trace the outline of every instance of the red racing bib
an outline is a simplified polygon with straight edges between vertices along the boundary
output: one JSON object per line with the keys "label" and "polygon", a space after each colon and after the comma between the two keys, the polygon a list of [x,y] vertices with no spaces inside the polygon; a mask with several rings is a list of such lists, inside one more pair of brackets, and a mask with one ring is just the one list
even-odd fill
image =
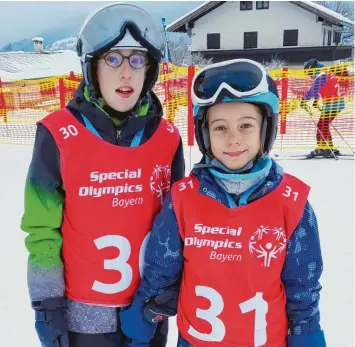
{"label": "red racing bib", "polygon": [[171,164],[180,140],[177,129],[163,118],[156,132],[147,142],[137,147],[122,147],[108,143],[90,132],[65,108],[44,118],[41,123],[49,129],[58,147],[60,154],[60,166],[65,194],[62,229],[63,239],[62,254],[65,272],[66,297],[79,302],[110,306],[122,306],[130,304],[133,296],[141,280],[144,252],[154,218],[160,209],[165,195],[170,189]]}
{"label": "red racing bib", "polygon": [[244,206],[229,208],[214,199],[198,192],[199,182],[193,175],[178,182],[172,187],[172,197],[180,231],[184,244],[184,269],[179,302],[177,319],[179,331],[184,338],[195,347],[215,346],[228,347],[285,347],[288,330],[288,323],[285,310],[286,298],[281,276],[285,260],[287,242],[297,226],[303,214],[309,191],[309,187],[295,177],[285,174],[280,184],[275,190],[258,200]]}

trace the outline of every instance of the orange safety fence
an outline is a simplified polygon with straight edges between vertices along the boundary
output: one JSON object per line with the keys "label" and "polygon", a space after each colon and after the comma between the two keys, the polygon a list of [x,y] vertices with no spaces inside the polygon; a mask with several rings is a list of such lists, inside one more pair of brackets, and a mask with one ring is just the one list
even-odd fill
{"label": "orange safety fence", "polygon": [[338,111],[334,105],[329,117],[337,115],[334,120],[330,123],[330,128],[333,139],[333,143],[339,148],[345,149],[350,151],[354,151],[354,62],[349,62],[344,64],[329,66],[321,69],[321,73],[327,74],[327,77],[336,79],[336,88],[338,88],[338,97],[330,97],[311,100],[305,104],[302,100],[308,90],[312,87],[316,69],[308,71],[302,70],[290,70],[286,69],[271,71],[272,77],[276,80],[280,97],[280,110],[279,133],[275,145],[277,149],[314,149],[316,146],[317,123],[322,115],[322,110],[329,108],[329,104],[338,105],[344,100],[345,108]]}
{"label": "orange safety fence", "polygon": [[[64,107],[73,96],[82,76],[71,72],[67,75],[42,79],[22,80],[7,82],[2,82],[0,77],[0,143],[21,144],[33,144],[35,134],[36,122],[44,117],[49,113]],[[322,100],[317,105],[310,101],[306,107],[301,108],[302,104],[301,99],[312,85],[314,79],[303,70],[292,70],[284,69],[269,71],[277,83],[280,99],[279,133],[274,147],[285,149],[315,148],[316,142],[316,125],[321,114],[322,104],[335,100]],[[192,105],[188,94],[193,76],[198,67],[180,67],[165,63],[161,67],[159,77],[154,89],[163,106],[165,117],[177,126],[181,134],[184,144],[193,145],[193,126]],[[332,128],[333,142],[340,148],[354,149],[354,61],[343,64],[324,67],[323,72],[336,78],[341,97],[345,99],[345,107],[332,122]]]}

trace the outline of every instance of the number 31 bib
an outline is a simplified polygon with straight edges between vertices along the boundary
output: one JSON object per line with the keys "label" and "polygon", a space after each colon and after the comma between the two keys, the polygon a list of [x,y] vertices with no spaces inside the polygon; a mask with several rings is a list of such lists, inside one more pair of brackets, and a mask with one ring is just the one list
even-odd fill
{"label": "number 31 bib", "polygon": [[297,226],[303,214],[309,191],[309,187],[295,177],[285,174],[279,186],[273,191],[262,198],[244,206],[233,208],[228,208],[217,201],[198,192],[200,182],[192,175],[174,184],[172,191],[172,197],[181,236],[184,242],[184,269],[178,308],[178,315],[177,319],[179,331],[184,338],[195,347],[215,346],[228,347],[285,347],[288,330],[288,323],[286,315],[286,298],[283,284],[281,280],[281,274],[285,260],[287,242]]}

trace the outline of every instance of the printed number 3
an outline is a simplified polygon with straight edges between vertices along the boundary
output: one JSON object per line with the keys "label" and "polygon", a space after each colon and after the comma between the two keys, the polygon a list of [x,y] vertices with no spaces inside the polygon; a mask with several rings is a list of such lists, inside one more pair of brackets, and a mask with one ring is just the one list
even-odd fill
{"label": "printed number 3", "polygon": [[[116,247],[120,252],[118,257],[114,259],[104,260],[104,269],[109,270],[115,270],[120,272],[122,276],[120,280],[116,283],[110,284],[100,282],[95,280],[92,289],[95,291],[106,294],[115,294],[126,290],[131,284],[133,276],[133,271],[131,266],[127,263],[131,253],[131,246],[128,239],[122,236],[116,235],[106,235],[93,241],[99,250],[109,247]],[[139,258],[139,264],[140,276],[143,277],[144,262],[145,250],[149,239],[150,233],[148,233],[143,241],[140,251]]]}
{"label": "printed number 3", "polygon": [[211,303],[210,308],[206,310],[198,309],[196,310],[196,314],[197,318],[203,319],[211,324],[212,328],[211,334],[201,333],[196,330],[191,326],[188,331],[190,335],[200,340],[205,341],[210,341],[221,342],[225,336],[226,330],[223,322],[216,316],[220,315],[223,310],[224,306],[223,298],[221,296],[215,289],[209,287],[203,286],[196,286],[195,291],[197,296],[201,296],[207,298]]}
{"label": "printed number 3", "polygon": [[[222,296],[214,289],[206,286],[196,286],[195,291],[197,296],[201,296],[207,298],[211,303],[210,308],[206,310],[198,309],[196,311],[196,315],[197,317],[206,321],[211,325],[212,329],[211,334],[201,333],[190,326],[188,332],[191,336],[203,341],[209,341],[220,342],[225,338],[226,330],[224,323],[217,317],[223,312],[224,304]],[[241,312],[244,314],[255,310],[254,347],[261,346],[267,342],[266,324],[266,315],[268,311],[268,304],[263,298],[263,293],[257,292],[255,296],[239,305]]]}

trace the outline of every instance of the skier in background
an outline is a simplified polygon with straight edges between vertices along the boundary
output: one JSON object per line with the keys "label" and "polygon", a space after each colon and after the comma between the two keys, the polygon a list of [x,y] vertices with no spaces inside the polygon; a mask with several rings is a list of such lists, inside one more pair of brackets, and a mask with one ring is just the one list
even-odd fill
{"label": "skier in background", "polygon": [[317,145],[315,149],[310,153],[310,157],[315,157],[320,156],[328,158],[333,158],[333,153],[338,156],[341,152],[335,147],[332,140],[332,136],[330,128],[332,122],[345,107],[344,98],[340,95],[339,84],[335,74],[329,71],[324,71],[324,65],[313,58],[307,61],[304,65],[304,69],[306,70],[306,74],[314,78],[313,85],[307,92],[301,102],[301,107],[306,109],[307,107],[306,102],[314,98],[316,103],[321,96],[323,105],[317,127],[316,141]]}

